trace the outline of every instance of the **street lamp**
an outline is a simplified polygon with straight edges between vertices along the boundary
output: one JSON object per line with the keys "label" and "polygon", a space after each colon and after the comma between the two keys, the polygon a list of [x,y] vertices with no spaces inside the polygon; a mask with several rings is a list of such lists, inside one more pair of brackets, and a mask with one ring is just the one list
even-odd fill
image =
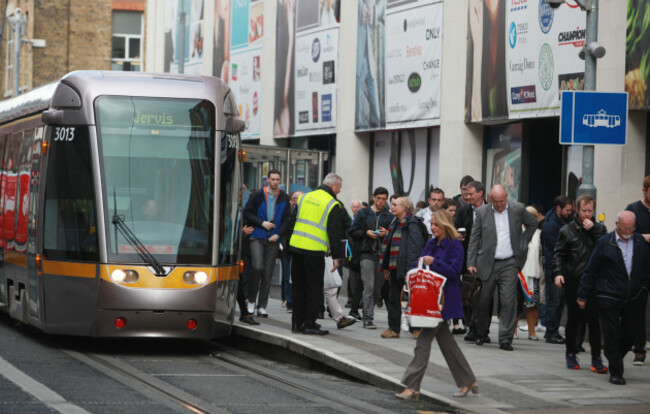
{"label": "street lamp", "polygon": [[[597,40],[598,34],[598,0],[575,0],[582,10],[586,11],[586,40],[585,45],[579,54],[580,58],[585,60],[584,86],[584,91],[596,91],[596,60],[605,56],[606,51],[604,47],[598,44]],[[593,181],[594,159],[594,145],[583,145],[582,168],[582,182],[578,190],[578,195],[591,195],[595,200],[597,191]],[[556,8],[564,4],[565,0],[546,0],[546,3],[552,8]]]}
{"label": "street lamp", "polygon": [[14,96],[18,96],[19,92],[20,66],[20,50],[23,43],[28,43],[32,45],[32,47],[38,48],[42,48],[46,46],[46,41],[43,39],[31,39],[23,38],[25,31],[25,24],[27,20],[26,16],[22,12],[20,8],[16,8],[14,12],[6,18],[11,25],[14,36]]}

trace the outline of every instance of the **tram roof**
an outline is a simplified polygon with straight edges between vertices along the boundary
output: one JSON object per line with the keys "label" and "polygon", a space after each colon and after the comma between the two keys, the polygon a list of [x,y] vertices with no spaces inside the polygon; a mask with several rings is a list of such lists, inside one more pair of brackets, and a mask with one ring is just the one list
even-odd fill
{"label": "tram roof", "polygon": [[221,103],[230,89],[225,82],[213,77],[173,74],[164,74],[137,72],[105,71],[75,71],[66,75],[59,80],[37,88],[31,91],[10,99],[0,101],[0,124],[41,112],[52,107],[52,100],[59,85],[63,83],[73,87],[79,92],[83,101],[88,102],[100,95],[148,96],[155,97],[163,97],[172,96],[181,98],[210,99]]}

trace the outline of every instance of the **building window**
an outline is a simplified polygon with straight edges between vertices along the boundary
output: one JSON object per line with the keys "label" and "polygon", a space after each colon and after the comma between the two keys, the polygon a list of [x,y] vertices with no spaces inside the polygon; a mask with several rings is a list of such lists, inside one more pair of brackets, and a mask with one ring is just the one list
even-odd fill
{"label": "building window", "polygon": [[14,71],[15,49],[14,42],[15,36],[14,31],[10,25],[6,25],[7,28],[6,33],[7,38],[6,49],[5,80],[5,90],[4,97],[12,96],[14,92]]}
{"label": "building window", "polygon": [[142,43],[143,35],[142,31],[143,25],[143,13],[130,11],[114,11],[112,23],[112,54],[111,69],[118,71],[142,71]]}

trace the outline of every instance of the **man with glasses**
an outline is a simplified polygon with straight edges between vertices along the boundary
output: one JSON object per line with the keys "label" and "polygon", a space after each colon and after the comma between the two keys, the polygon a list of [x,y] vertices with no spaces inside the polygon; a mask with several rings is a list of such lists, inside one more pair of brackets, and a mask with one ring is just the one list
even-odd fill
{"label": "man with glasses", "polygon": [[432,236],[430,226],[431,222],[431,218],[434,212],[440,209],[444,205],[445,199],[445,194],[443,190],[437,187],[430,190],[428,199],[429,207],[421,209],[415,216],[421,218],[427,230],[430,239]]}
{"label": "man with glasses", "polygon": [[595,296],[599,310],[604,344],[604,352],[609,362],[610,377],[609,382],[616,385],[625,385],[623,358],[631,348],[637,333],[646,327],[641,325],[640,313],[645,312],[645,303],[646,293],[650,287],[650,256],[648,244],[644,237],[635,231],[635,214],[629,211],[618,212],[615,231],[600,238],[593,251],[586,269],[581,278],[577,301],[580,308],[584,309],[588,298]]}
{"label": "man with glasses", "polygon": [[388,190],[383,187],[377,187],[373,193],[373,205],[358,211],[355,217],[349,233],[359,248],[361,261],[360,268],[363,287],[362,299],[363,303],[362,319],[364,329],[376,329],[374,322],[374,307],[383,284],[383,273],[377,270],[379,265],[381,242],[387,231],[393,219],[393,215],[391,214],[387,205],[388,197]]}

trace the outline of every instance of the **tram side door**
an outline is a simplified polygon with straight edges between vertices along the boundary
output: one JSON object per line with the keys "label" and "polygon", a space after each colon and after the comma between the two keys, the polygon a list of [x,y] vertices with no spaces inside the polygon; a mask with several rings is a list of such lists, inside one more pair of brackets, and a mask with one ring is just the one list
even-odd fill
{"label": "tram side door", "polygon": [[26,248],[28,279],[28,300],[29,316],[38,319],[42,319],[39,304],[43,303],[41,296],[43,291],[42,286],[43,282],[41,277],[40,261],[42,257],[42,252],[38,250],[42,243],[39,243],[38,237],[40,237],[37,228],[39,205],[40,198],[39,193],[40,188],[42,144],[44,140],[44,127],[41,126],[35,129],[31,155],[29,161],[29,187],[27,218],[27,233]]}

